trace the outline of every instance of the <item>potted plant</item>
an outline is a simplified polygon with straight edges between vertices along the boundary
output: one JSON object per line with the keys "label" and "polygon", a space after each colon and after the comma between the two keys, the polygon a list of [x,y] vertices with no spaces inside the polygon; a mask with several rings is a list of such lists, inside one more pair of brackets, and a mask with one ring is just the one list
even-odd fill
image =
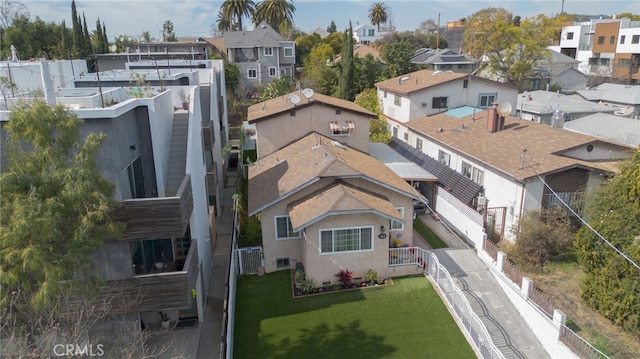
{"label": "potted plant", "polygon": [[161,312],[159,312],[161,320],[161,325],[163,329],[169,329],[170,325],[170,320],[166,312],[159,311]]}
{"label": "potted plant", "polygon": [[184,90],[180,90],[180,97],[182,104],[182,108],[185,110],[189,110],[189,104],[190,98]]}

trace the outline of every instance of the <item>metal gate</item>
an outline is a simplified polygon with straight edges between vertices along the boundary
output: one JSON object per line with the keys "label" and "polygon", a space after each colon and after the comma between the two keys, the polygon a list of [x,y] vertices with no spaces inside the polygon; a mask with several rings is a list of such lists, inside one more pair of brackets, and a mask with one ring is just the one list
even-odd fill
{"label": "metal gate", "polygon": [[237,255],[239,271],[240,274],[258,274],[258,267],[263,266],[263,251],[262,247],[258,246],[256,247],[250,247],[236,248],[234,252]]}

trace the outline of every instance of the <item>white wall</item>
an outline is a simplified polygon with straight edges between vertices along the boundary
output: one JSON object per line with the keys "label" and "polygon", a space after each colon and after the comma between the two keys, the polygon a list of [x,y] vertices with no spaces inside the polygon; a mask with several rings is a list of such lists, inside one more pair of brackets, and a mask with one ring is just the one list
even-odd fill
{"label": "white wall", "polygon": [[[640,27],[632,27],[628,28],[621,28],[619,31],[619,35],[617,40],[618,42],[616,50],[617,53],[638,53],[640,48],[640,44],[632,44],[632,39],[633,35],[640,35]],[[624,35],[625,36],[625,40],[624,44],[620,44],[620,37]]]}

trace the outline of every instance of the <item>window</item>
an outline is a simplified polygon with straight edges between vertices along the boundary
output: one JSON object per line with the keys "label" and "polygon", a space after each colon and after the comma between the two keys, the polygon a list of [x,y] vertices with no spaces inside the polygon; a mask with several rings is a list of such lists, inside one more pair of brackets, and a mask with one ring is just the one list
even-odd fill
{"label": "window", "polygon": [[383,98],[387,98],[387,92],[385,91],[383,91]]}
{"label": "window", "polygon": [[448,153],[444,152],[441,150],[439,150],[438,161],[443,164],[447,166],[449,166],[450,162],[450,156]]}
{"label": "window", "polygon": [[264,55],[267,56],[272,56],[273,54],[273,48],[269,47],[265,47],[267,48],[264,48]]}
{"label": "window", "polygon": [[620,44],[624,44],[626,37],[625,35],[621,35],[620,38]]}
{"label": "window", "polygon": [[473,170],[472,176],[471,180],[480,185],[483,185],[484,177],[484,173],[483,171],[479,169],[474,167]]}
{"label": "window", "polygon": [[465,79],[464,81],[463,79],[463,87],[464,89],[468,88],[468,86],[469,80]]}
{"label": "window", "polygon": [[330,124],[330,129],[333,136],[348,136],[355,128],[355,127],[352,121],[340,121],[340,123],[337,121],[331,121]]}
{"label": "window", "polygon": [[253,68],[247,70],[247,78],[252,79],[256,79],[258,77],[257,73],[257,69]]}
{"label": "window", "polygon": [[447,97],[436,97],[432,98],[432,108],[434,109],[447,108]]}
{"label": "window", "polygon": [[398,138],[398,127],[393,127],[392,130],[392,135],[394,138]]}
{"label": "window", "polygon": [[373,29],[368,29],[368,36],[375,36],[375,30]]}
{"label": "window", "polygon": [[640,35],[633,35],[632,38],[631,42],[632,44],[636,44],[640,43]]}
{"label": "window", "polygon": [[290,259],[288,258],[277,258],[276,261],[276,267],[279,268],[286,268],[290,267]]}
{"label": "window", "polygon": [[461,171],[463,176],[467,177],[467,178],[471,179],[472,175],[472,168],[473,168],[470,164],[463,161],[462,164],[462,169]]}
{"label": "window", "polygon": [[[390,230],[393,231],[400,231],[404,229],[404,225],[403,223],[399,221],[391,220],[390,223]],[[400,214],[401,217],[404,218],[404,208],[402,207],[398,207],[400,208],[396,208]]]}
{"label": "window", "polygon": [[405,142],[408,142],[409,136],[408,132],[404,132],[404,136],[403,137]]}
{"label": "window", "polygon": [[418,138],[416,138],[416,147],[418,150],[422,150],[423,143],[422,139]]}
{"label": "window", "polygon": [[615,37],[615,35],[611,35],[610,38],[610,40],[609,44],[615,44],[616,35]]}
{"label": "window", "polygon": [[598,45],[600,45],[604,44],[605,40],[605,36],[599,36],[597,42]]}
{"label": "window", "polygon": [[294,55],[293,48],[291,47],[285,47],[284,50],[284,56],[287,57],[293,57]]}
{"label": "window", "polygon": [[336,115],[340,115],[341,113],[341,109],[336,109],[335,112]]}
{"label": "window", "polygon": [[299,238],[300,236],[299,232],[294,232],[291,224],[289,216],[279,216],[275,218],[276,232],[276,239],[280,240],[282,239],[286,239]]}
{"label": "window", "polygon": [[369,251],[373,249],[373,244],[372,237],[373,231],[372,227],[361,227],[357,228],[350,228],[326,230],[320,230],[320,253],[325,254],[341,252],[364,251]]}
{"label": "window", "polygon": [[574,36],[574,33],[572,32],[568,32],[566,37],[568,41],[569,40],[572,40]]}
{"label": "window", "polygon": [[480,108],[486,108],[496,101],[497,94],[480,94],[479,105]]}
{"label": "window", "polygon": [[394,94],[394,105],[399,106],[401,106],[401,96],[396,94],[395,96]]}
{"label": "window", "polygon": [[276,67],[269,67],[269,76],[271,77],[275,77],[277,73],[277,71]]}

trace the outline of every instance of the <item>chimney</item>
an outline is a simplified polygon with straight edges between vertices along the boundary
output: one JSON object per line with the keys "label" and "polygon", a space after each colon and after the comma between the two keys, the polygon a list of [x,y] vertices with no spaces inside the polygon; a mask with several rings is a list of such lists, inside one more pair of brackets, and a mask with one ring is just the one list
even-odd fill
{"label": "chimney", "polygon": [[[493,133],[499,131],[498,127],[499,117],[497,110],[496,103],[494,103],[489,107],[487,109],[487,130],[488,132]],[[503,120],[503,126],[504,124],[504,118]]]}

